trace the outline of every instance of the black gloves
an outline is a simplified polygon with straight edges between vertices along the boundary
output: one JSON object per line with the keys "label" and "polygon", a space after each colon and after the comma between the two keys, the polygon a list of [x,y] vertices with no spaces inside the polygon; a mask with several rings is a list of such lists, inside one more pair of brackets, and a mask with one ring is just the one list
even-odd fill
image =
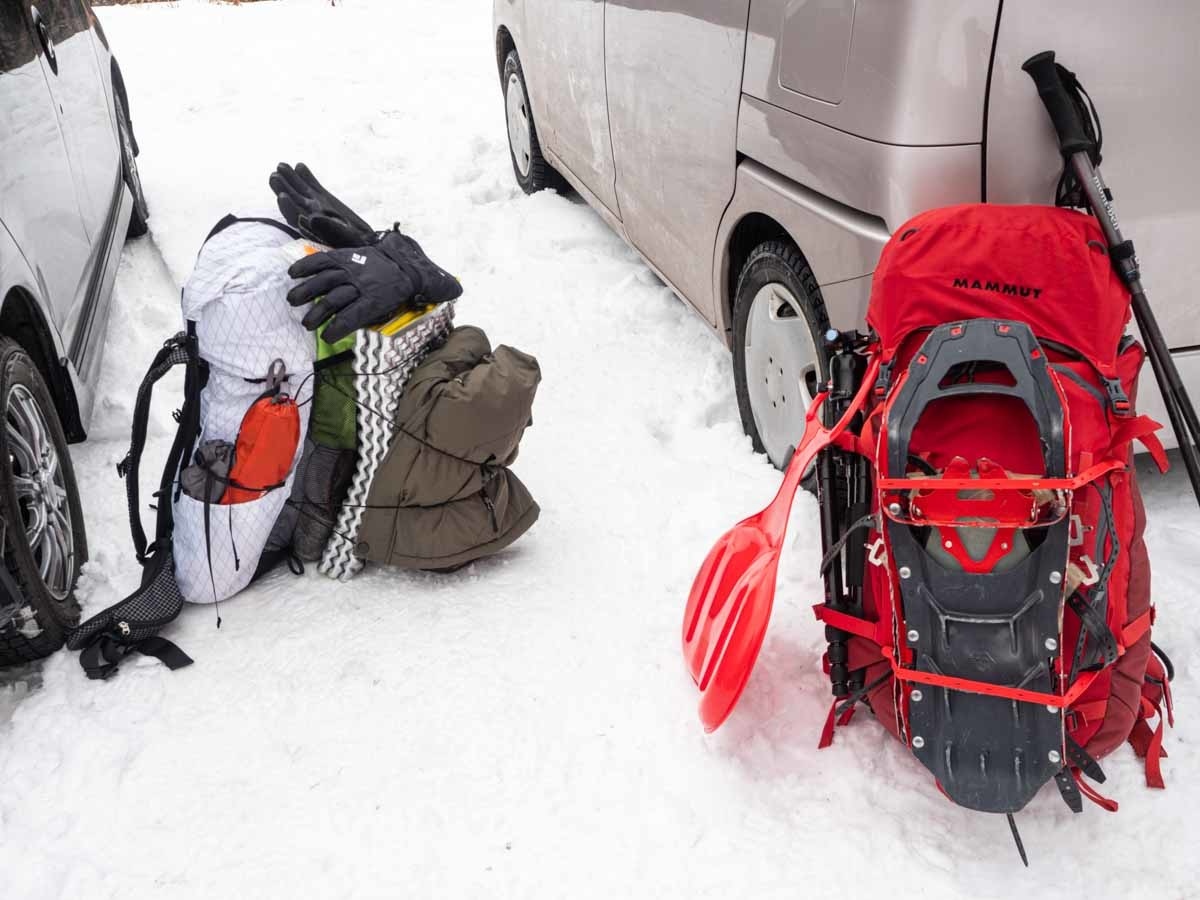
{"label": "black gloves", "polygon": [[406,310],[456,299],[463,291],[457,280],[428,259],[417,242],[396,230],[376,235],[372,245],[333,250],[308,256],[294,263],[289,270],[291,277],[307,279],[289,291],[288,302],[296,307],[318,300],[303,319],[303,326],[313,331],[327,320],[331,320],[322,336],[327,343],[335,343],[355,330],[385,323]]}
{"label": "black gloves", "polygon": [[336,248],[355,247],[373,243],[379,238],[374,229],[345,204],[321,185],[305,164],[301,163],[294,168],[282,162],[269,179],[269,185],[276,195],[279,208],[285,220],[309,239]]}

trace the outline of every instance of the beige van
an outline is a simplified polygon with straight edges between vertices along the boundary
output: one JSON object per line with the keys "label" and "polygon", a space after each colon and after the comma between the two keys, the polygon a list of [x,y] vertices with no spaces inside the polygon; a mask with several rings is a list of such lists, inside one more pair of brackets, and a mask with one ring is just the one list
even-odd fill
{"label": "beige van", "polygon": [[[803,410],[825,373],[820,337],[828,327],[861,328],[874,264],[891,231],[921,209],[960,202],[1052,202],[1061,164],[1046,113],[1021,63],[1035,52],[1052,48],[1092,94],[1104,126],[1104,170],[1122,211],[1125,233],[1136,239],[1151,300],[1190,392],[1200,395],[1200,324],[1191,287],[1200,281],[1200,189],[1189,173],[1200,138],[1200,3],[1190,0],[1121,3],[1101,0],[633,0],[494,0],[495,39],[515,175],[529,193],[566,179],[731,346],[742,421],[755,446],[780,466],[801,429]],[[1161,400],[1148,382],[1140,405],[1161,415]]]}

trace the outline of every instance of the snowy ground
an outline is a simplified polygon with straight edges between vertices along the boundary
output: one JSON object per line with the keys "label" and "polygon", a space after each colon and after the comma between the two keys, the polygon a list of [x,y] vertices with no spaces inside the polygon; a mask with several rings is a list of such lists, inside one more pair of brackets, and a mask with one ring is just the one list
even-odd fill
{"label": "snowy ground", "polygon": [[[1018,818],[1035,866],[1021,870],[1002,819],[969,813],[942,800],[917,762],[863,716],[827,752],[814,749],[829,695],[819,668],[820,634],[807,608],[817,597],[814,503],[798,502],[772,629],[741,708],[715,737],[702,734],[679,651],[680,616],[693,571],[719,532],[772,497],[779,478],[740,433],[727,352],[581,201],[552,195],[522,196],[510,172],[486,0],[295,1],[234,7],[190,3],[99,11],[126,74],[153,220],[152,238],[129,246],[119,276],[103,385],[91,442],[76,450],[93,556],[81,592],[89,611],[111,604],[137,580],[114,463],[125,453],[134,389],[156,346],[178,327],[177,291],[207,230],[224,212],[271,213],[266,177],[277,162],[302,160],[379,226],[399,218],[467,287],[459,318],[539,357],[546,376],[517,468],[543,506],[542,521],[507,554],[449,577],[370,571],[349,585],[280,572],[224,606],[220,632],[210,608],[189,609],[170,633],[198,662],[173,675],[149,660],[104,683],[86,681],[75,658],[61,653],[32,676],[33,692],[11,676],[0,690],[0,892],[5,898],[278,897],[855,897],[883,893],[933,897],[1198,897],[1200,617],[1195,511],[1180,475],[1149,482],[1150,538],[1160,612],[1159,642],[1175,654],[1179,727],[1168,735],[1167,792],[1145,790],[1140,765],[1125,748],[1104,763],[1120,815],[1089,807],[1074,820],[1050,787]],[[152,447],[161,455],[172,424],[166,403],[157,410]]]}

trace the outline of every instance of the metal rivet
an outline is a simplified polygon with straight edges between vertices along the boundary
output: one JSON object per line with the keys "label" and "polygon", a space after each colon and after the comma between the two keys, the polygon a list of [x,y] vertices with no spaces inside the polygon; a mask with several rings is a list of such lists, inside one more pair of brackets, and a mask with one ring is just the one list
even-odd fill
{"label": "metal rivet", "polygon": [[947,550],[953,547],[953,542],[949,540],[945,540],[947,541],[944,541],[944,546]]}
{"label": "metal rivet", "polygon": [[1052,652],[1058,650],[1058,643],[1056,639],[1051,637],[1045,640],[1044,645],[1047,650]]}
{"label": "metal rivet", "polygon": [[907,638],[910,643],[915,643],[920,640],[920,635],[918,630],[912,629],[907,632]]}
{"label": "metal rivet", "polygon": [[911,743],[912,747],[916,749],[920,749],[924,747],[925,743],[924,738],[918,735],[913,737]]}
{"label": "metal rivet", "polygon": [[1062,581],[1062,573],[1058,571],[1052,571],[1049,576],[1049,579],[1052,584],[1060,584]]}
{"label": "metal rivet", "polygon": [[1056,750],[1050,750],[1047,755],[1048,760],[1052,763],[1056,764],[1061,762],[1061,757],[1060,753]]}
{"label": "metal rivet", "polygon": [[1055,706],[1051,705],[1046,705],[1046,711],[1052,714],[1058,714],[1059,708]]}
{"label": "metal rivet", "polygon": [[901,579],[907,579],[911,577],[911,569],[906,566],[901,566],[898,571],[899,575]]}
{"label": "metal rivet", "polygon": [[913,702],[919,702],[923,699],[923,695],[922,691],[918,689],[913,689],[910,695],[910,700]]}
{"label": "metal rivet", "polygon": [[888,510],[891,515],[896,516],[900,515],[902,511],[902,508],[900,504],[896,502],[894,502],[888,505]]}

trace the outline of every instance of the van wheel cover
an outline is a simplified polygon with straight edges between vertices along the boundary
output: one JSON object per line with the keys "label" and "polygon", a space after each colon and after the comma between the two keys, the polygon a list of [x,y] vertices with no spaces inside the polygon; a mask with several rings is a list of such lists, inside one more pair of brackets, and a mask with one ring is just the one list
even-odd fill
{"label": "van wheel cover", "polygon": [[65,478],[49,425],[35,398],[25,385],[13,384],[9,390],[4,425],[10,450],[8,461],[26,540],[37,566],[40,578],[54,598],[61,601],[69,594],[75,565],[73,527]]}
{"label": "van wheel cover", "polygon": [[753,300],[745,332],[744,358],[746,385],[755,426],[764,449],[774,465],[781,468],[804,431],[806,410],[820,387],[819,355],[808,320],[794,294],[782,283],[769,283],[758,290]]}

